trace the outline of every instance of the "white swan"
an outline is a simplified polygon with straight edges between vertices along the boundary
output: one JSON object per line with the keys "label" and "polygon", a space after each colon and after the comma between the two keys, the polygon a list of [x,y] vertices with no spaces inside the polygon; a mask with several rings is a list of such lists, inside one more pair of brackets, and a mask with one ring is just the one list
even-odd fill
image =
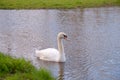
{"label": "white swan", "polygon": [[37,58],[38,57],[42,60],[50,61],[61,62],[65,62],[66,60],[64,51],[64,47],[62,41],[62,39],[66,39],[67,41],[67,36],[64,32],[60,32],[57,37],[58,46],[58,50],[53,48],[50,48],[42,50],[37,50],[35,51],[36,53]]}

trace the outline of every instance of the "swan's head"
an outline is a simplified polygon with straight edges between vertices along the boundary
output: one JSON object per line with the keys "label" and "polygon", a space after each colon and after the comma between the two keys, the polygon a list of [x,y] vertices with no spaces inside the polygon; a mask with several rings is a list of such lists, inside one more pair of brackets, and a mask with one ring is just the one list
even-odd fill
{"label": "swan's head", "polygon": [[61,32],[58,34],[58,38],[61,39],[67,39],[67,34],[63,32]]}

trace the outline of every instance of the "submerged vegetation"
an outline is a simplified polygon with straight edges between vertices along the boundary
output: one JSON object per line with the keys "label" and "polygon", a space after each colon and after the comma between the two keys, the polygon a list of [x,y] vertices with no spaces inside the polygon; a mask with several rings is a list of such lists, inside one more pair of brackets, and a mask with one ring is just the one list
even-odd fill
{"label": "submerged vegetation", "polygon": [[120,6],[120,0],[0,0],[0,8],[3,9],[39,9],[48,8],[46,9],[51,8],[63,8],[61,9],[66,8],[82,8],[91,7],[95,7],[110,6]]}
{"label": "submerged vegetation", "polygon": [[50,72],[44,69],[37,70],[30,62],[23,60],[25,59],[20,59],[12,58],[12,57],[8,55],[4,55],[4,54],[0,52],[0,80],[54,80],[54,79],[50,73]]}

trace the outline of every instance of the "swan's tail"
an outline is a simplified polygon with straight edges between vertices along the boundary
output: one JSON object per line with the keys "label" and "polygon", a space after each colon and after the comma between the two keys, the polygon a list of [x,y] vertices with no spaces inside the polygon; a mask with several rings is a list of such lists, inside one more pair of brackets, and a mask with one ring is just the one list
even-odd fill
{"label": "swan's tail", "polygon": [[35,52],[35,56],[38,57],[39,57],[40,53],[40,51],[36,49]]}

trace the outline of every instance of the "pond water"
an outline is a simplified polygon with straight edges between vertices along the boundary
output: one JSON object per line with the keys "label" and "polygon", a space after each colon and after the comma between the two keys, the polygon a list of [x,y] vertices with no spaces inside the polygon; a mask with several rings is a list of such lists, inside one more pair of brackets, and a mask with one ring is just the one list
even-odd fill
{"label": "pond water", "polygon": [[[0,51],[11,55],[15,57],[23,57],[28,60],[38,68],[43,67],[51,71],[54,76],[59,80],[120,80],[120,7],[110,7],[108,8],[89,8],[81,9],[59,10],[54,9],[48,10],[0,10]],[[57,36],[58,32],[60,32],[62,31],[68,34],[68,39],[69,37],[70,41],[64,41],[64,44],[66,56],[66,62],[64,63],[59,63],[43,61],[36,58],[35,53],[35,49],[42,49],[51,47],[56,48],[57,48],[56,36]]]}

